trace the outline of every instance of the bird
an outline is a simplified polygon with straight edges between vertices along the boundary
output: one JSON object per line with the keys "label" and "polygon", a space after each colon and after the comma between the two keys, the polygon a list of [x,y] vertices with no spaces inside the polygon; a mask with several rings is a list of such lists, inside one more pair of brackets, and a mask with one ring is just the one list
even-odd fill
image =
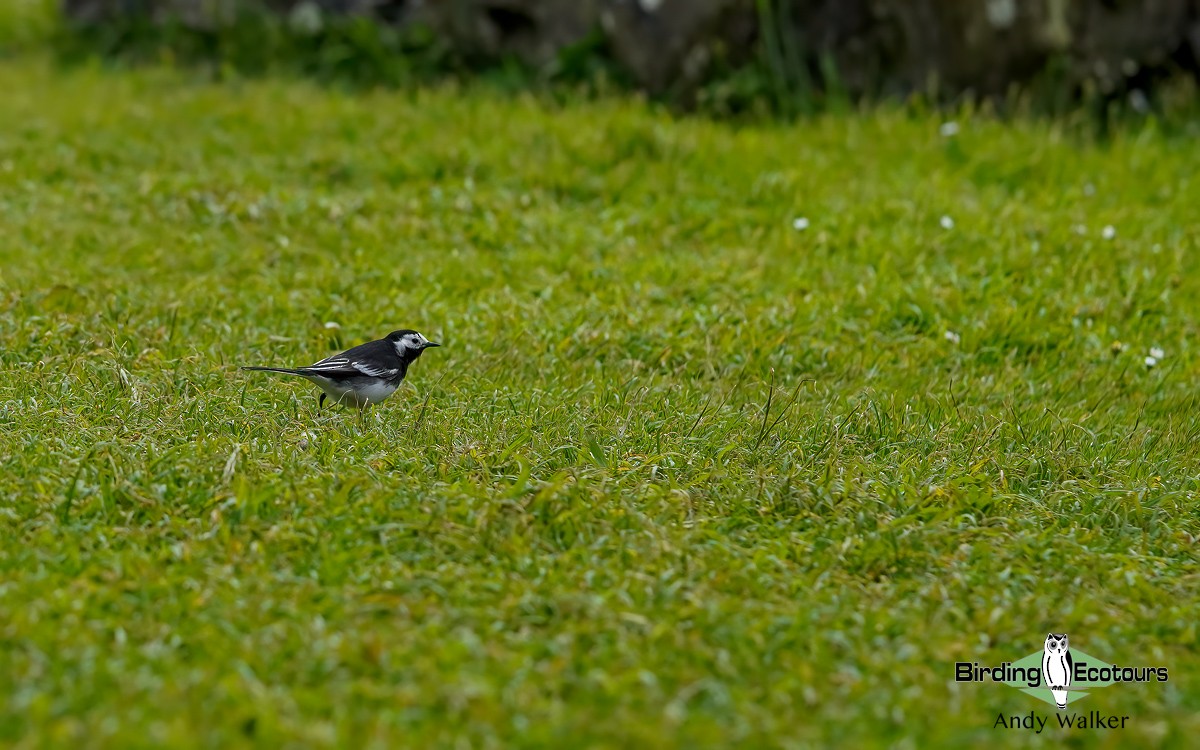
{"label": "bird", "polygon": [[1058,709],[1065,709],[1067,705],[1068,691],[1072,681],[1073,662],[1069,648],[1067,634],[1051,634],[1047,636],[1044,647],[1044,652],[1042,660],[1042,677],[1046,685],[1050,689]]}
{"label": "bird", "polygon": [[426,349],[442,346],[414,330],[404,329],[390,332],[386,337],[359,345],[306,367],[291,368],[252,366],[243,366],[243,370],[272,372],[303,377],[322,389],[318,404],[319,409],[328,397],[338,404],[357,407],[361,410],[385,400],[393,394],[404,380],[410,365],[417,360]]}

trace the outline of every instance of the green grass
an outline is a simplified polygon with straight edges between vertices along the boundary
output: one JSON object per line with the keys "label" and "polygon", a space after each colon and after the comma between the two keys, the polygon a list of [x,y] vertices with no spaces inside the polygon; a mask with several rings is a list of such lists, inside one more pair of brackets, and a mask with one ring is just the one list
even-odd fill
{"label": "green grass", "polygon": [[[1167,665],[1168,684],[1107,687],[1078,705],[1132,717],[1126,730],[1078,733],[1073,745],[1187,747],[1200,729],[1197,713],[1198,370],[1200,150],[1151,122],[1095,146],[1061,122],[959,116],[959,135],[939,136],[940,116],[887,109],[744,127],[672,116],[626,98],[559,104],[477,88],[345,93],[283,78],[210,84],[172,70],[63,69],[20,55],[0,64],[0,639],[0,743],[19,747],[838,746],[1061,746],[1063,734],[993,731],[996,715],[1046,711],[1044,705],[1005,686],[953,683],[954,661],[1010,662],[1039,648],[1047,631],[1068,631],[1073,646],[1121,665]],[[316,407],[316,391],[302,382],[237,371],[236,365],[305,363],[398,327],[414,327],[445,344],[415,365],[405,390],[367,416]],[[1155,368],[1143,363],[1152,346],[1166,353]]]}

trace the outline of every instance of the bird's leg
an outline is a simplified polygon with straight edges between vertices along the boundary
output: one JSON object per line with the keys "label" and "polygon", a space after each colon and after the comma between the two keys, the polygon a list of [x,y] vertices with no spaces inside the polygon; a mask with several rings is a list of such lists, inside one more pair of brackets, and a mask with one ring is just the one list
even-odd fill
{"label": "bird's leg", "polygon": [[322,391],[319,398],[319,403],[318,408],[320,409],[323,405],[323,403],[326,398],[327,394],[326,393]]}

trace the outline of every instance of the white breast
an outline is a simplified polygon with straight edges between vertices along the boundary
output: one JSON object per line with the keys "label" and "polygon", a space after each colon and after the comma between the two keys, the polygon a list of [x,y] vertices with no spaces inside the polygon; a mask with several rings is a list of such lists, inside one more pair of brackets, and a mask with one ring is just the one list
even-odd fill
{"label": "white breast", "polygon": [[335,404],[357,407],[380,403],[388,398],[396,391],[398,384],[389,384],[383,381],[377,382],[355,391],[333,380],[317,376],[308,376],[309,380],[320,387]]}
{"label": "white breast", "polygon": [[381,381],[359,390],[359,396],[368,403],[373,404],[379,403],[385,400],[393,394],[397,389],[397,384],[391,384]]}

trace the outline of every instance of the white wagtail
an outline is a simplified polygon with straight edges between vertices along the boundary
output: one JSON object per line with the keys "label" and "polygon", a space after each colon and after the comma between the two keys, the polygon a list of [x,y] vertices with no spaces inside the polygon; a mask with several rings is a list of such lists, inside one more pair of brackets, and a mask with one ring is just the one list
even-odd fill
{"label": "white wagtail", "polygon": [[322,389],[319,406],[330,396],[335,403],[363,408],[384,401],[394,393],[405,378],[409,366],[428,348],[441,346],[413,330],[405,329],[392,332],[382,339],[365,343],[306,367],[294,368],[259,367],[242,367],[243,370],[276,372],[303,377]]}

